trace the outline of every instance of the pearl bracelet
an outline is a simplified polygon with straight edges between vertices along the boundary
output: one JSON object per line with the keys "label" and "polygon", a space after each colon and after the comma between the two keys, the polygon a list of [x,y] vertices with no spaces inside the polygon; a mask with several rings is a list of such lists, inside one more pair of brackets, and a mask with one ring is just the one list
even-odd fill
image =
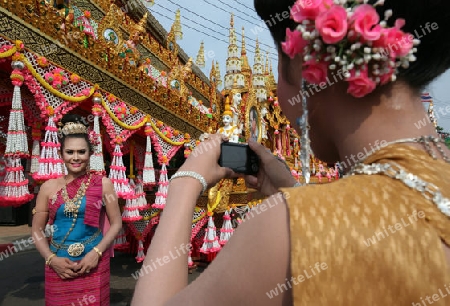
{"label": "pearl bracelet", "polygon": [[182,177],[190,177],[198,180],[202,185],[202,190],[201,194],[203,194],[207,189],[207,185],[206,181],[203,176],[202,176],[196,172],[192,171],[178,171],[180,172],[176,172],[170,179],[169,182],[173,180],[174,179]]}

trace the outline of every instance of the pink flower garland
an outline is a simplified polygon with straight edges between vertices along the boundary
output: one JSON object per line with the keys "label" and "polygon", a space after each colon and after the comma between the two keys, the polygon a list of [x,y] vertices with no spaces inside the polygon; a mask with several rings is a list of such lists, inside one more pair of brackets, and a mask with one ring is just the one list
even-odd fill
{"label": "pink flower garland", "polygon": [[384,20],[380,22],[380,17],[374,7],[384,5],[384,0],[379,0],[374,5],[364,4],[360,1],[344,0],[339,1],[325,0],[298,0],[291,9],[291,18],[299,24],[295,30],[286,29],[286,41],[282,43],[282,51],[292,58],[301,53],[303,61],[302,77],[309,83],[318,85],[327,81],[327,76],[330,70],[335,70],[340,67],[338,74],[342,73],[349,85],[347,92],[355,97],[363,97],[374,91],[377,85],[383,85],[391,81],[395,81],[399,67],[408,68],[410,63],[416,60],[414,53],[418,52],[414,46],[421,43],[410,34],[405,33],[401,30],[405,22],[401,19],[396,20],[394,28],[387,28],[387,21],[392,15],[391,9],[385,12]]}

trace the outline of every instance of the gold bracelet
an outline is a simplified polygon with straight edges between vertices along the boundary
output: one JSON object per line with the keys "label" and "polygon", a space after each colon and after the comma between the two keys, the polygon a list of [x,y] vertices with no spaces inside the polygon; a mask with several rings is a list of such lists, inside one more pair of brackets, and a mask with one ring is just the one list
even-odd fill
{"label": "gold bracelet", "polygon": [[102,252],[96,247],[93,248],[96,253],[97,253],[100,258],[102,257]]}
{"label": "gold bracelet", "polygon": [[53,254],[49,255],[45,262],[46,265],[49,266],[53,257],[57,255],[55,253],[51,253]]}

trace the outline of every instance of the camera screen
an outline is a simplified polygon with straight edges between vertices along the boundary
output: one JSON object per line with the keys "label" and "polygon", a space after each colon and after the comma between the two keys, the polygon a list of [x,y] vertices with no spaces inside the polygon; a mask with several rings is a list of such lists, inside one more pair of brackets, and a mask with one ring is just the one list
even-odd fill
{"label": "camera screen", "polygon": [[236,171],[245,171],[247,162],[247,147],[243,146],[222,146],[222,166],[230,168]]}

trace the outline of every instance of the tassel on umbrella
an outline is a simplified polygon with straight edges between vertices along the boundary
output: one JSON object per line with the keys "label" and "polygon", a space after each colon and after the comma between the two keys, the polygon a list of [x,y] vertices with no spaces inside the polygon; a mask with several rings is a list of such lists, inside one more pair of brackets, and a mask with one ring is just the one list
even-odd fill
{"label": "tassel on umbrella", "polygon": [[138,250],[136,258],[135,258],[138,263],[143,262],[145,258],[143,242],[142,239],[139,239],[138,246]]}
{"label": "tassel on umbrella", "polygon": [[114,249],[119,250],[127,249],[129,247],[129,243],[127,242],[127,238],[125,230],[125,225],[126,227],[125,223],[120,230],[114,241]]}
{"label": "tassel on umbrella", "polygon": [[150,136],[152,132],[152,129],[150,123],[147,123],[145,129],[145,133],[147,137],[147,139],[145,157],[143,173],[143,184],[146,185],[152,185],[156,183],[154,166],[153,163],[153,158],[151,148],[151,138]]}
{"label": "tassel on umbrella", "polygon": [[100,132],[99,117],[102,113],[102,110],[100,105],[101,101],[101,95],[96,93],[93,98],[94,105],[92,108],[92,113],[94,116],[94,126],[93,131],[91,135],[91,140],[94,146],[94,152],[91,156],[90,161],[90,170],[95,173],[105,175],[104,159],[102,149],[103,148],[102,144],[102,140]]}
{"label": "tassel on umbrella", "polygon": [[156,193],[155,203],[151,206],[153,207],[151,208],[164,209],[166,201],[168,190],[169,181],[168,180],[166,164],[168,158],[164,156],[162,166],[160,173],[160,177],[158,190]]}
{"label": "tassel on umbrella", "polygon": [[39,171],[33,174],[33,179],[37,181],[44,181],[50,179],[58,178],[64,175],[63,170],[63,162],[59,154],[60,145],[57,134],[58,130],[55,124],[54,119],[54,113],[52,108],[48,106],[48,113],[50,116],[48,119],[48,124],[45,130],[46,130],[44,140],[41,144],[42,148],[41,153],[39,160]]}
{"label": "tassel on umbrella", "polygon": [[136,181],[135,193],[136,193],[137,200],[136,206],[139,211],[142,211],[147,210],[151,207],[148,203],[146,197],[146,193],[144,192],[144,188],[141,174],[138,174]]}
{"label": "tassel on umbrella", "polygon": [[125,173],[126,168],[123,163],[123,155],[121,151],[120,144],[116,144],[115,149],[113,153],[113,159],[112,163],[110,167],[110,172],[109,177],[114,184],[114,188],[116,192],[118,197],[125,199],[131,198],[135,195],[133,191],[130,187]]}
{"label": "tassel on umbrella", "polygon": [[23,171],[23,167],[21,163],[21,158],[28,157],[28,143],[25,130],[24,117],[21,98],[20,86],[22,86],[24,79],[22,71],[24,64],[20,61],[13,61],[12,64],[13,71],[11,75],[11,79],[14,86],[14,90],[12,102],[12,108],[10,113],[6,147],[5,151],[6,163],[5,174],[3,179],[0,183],[0,206],[19,206],[28,202],[35,196],[30,194],[28,188],[28,181],[25,177]]}
{"label": "tassel on umbrella", "polygon": [[[137,208],[137,199],[136,195],[133,196],[126,199],[126,202],[122,216],[122,220],[126,222],[132,222],[142,220],[143,217],[140,214],[138,209]],[[135,188],[135,184],[133,179],[130,179],[130,186],[133,190]]]}
{"label": "tassel on umbrella", "polygon": [[[6,174],[6,162],[4,158],[0,156],[0,182],[2,182]],[[1,185],[0,188],[1,190]]]}
{"label": "tassel on umbrella", "polygon": [[41,129],[41,123],[37,123],[33,126],[32,131],[32,137],[33,141],[32,150],[31,161],[30,174],[33,175],[33,174],[38,172],[39,170],[40,147],[40,141],[42,136]]}
{"label": "tassel on umbrella", "polygon": [[230,214],[230,210],[225,211],[223,218],[224,221],[222,227],[220,231],[220,237],[219,242],[222,246],[224,245],[228,242],[232,235],[234,231],[234,230],[232,226]]}
{"label": "tassel on umbrella", "polygon": [[218,252],[221,248],[218,239],[215,226],[212,215],[213,214],[212,212],[208,212],[208,223],[206,231],[205,230],[204,242],[200,250],[201,253],[208,254]]}

